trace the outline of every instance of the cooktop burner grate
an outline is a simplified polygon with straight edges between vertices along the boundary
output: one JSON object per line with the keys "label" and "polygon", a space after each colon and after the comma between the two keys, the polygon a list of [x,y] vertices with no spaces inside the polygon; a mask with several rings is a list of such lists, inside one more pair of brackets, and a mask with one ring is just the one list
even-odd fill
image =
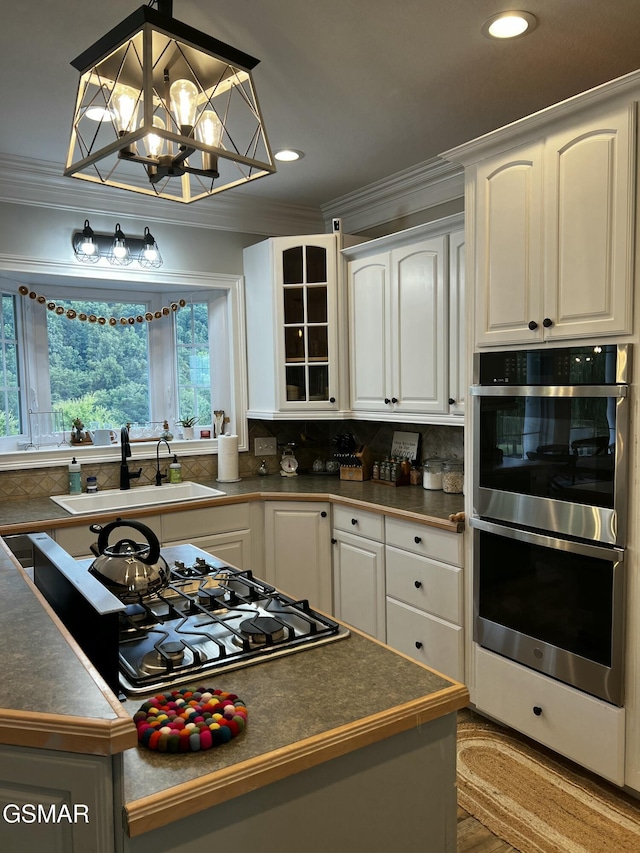
{"label": "cooktop burner grate", "polygon": [[192,565],[177,562],[172,568],[169,585],[154,595],[126,608],[120,619],[120,667],[122,688],[130,695],[164,689],[182,681],[248,665],[348,636],[349,632],[337,622],[311,609],[308,601],[291,599],[268,584],[255,578],[250,570],[240,570],[198,558]]}

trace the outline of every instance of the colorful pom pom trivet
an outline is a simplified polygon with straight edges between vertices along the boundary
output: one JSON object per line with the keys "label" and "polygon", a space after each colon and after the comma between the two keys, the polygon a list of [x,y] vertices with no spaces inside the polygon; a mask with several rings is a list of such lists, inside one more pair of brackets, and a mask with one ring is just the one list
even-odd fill
{"label": "colorful pom pom trivet", "polygon": [[133,718],[137,728],[139,743],[152,750],[171,753],[198,752],[227,743],[244,730],[247,722],[247,710],[243,701],[234,694],[215,689],[200,687],[195,690],[185,689],[159,694],[146,701],[136,713]]}

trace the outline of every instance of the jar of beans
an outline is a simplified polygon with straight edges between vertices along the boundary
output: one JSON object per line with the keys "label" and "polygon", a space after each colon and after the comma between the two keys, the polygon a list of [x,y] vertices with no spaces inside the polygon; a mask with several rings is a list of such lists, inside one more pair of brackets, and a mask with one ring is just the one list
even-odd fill
{"label": "jar of beans", "polygon": [[443,492],[454,494],[462,493],[464,488],[464,480],[463,465],[462,461],[455,459],[443,461],[442,484]]}

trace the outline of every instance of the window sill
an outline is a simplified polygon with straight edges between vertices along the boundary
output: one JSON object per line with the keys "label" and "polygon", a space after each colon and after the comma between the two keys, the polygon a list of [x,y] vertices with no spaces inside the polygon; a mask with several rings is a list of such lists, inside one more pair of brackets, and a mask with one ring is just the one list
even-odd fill
{"label": "window sill", "polygon": [[[31,469],[67,465],[74,456],[82,463],[102,463],[109,462],[118,463],[122,460],[120,444],[107,446],[83,445],[67,445],[34,449],[4,452],[0,452],[0,471],[20,470],[26,468]],[[178,457],[217,454],[218,446],[218,439],[196,439],[190,440],[174,439],[169,442],[171,449]],[[135,442],[131,444],[132,455],[127,461],[142,459],[156,459],[157,439],[146,442]],[[163,445],[160,452],[162,458],[167,456],[167,447]],[[246,446],[240,446],[239,451],[247,450]]]}

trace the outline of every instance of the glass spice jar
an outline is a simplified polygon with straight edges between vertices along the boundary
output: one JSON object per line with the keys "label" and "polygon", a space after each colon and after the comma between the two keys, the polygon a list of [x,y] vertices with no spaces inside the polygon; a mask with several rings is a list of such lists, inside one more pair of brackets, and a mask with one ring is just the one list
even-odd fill
{"label": "glass spice jar", "polygon": [[423,488],[427,490],[440,490],[443,488],[442,481],[442,460],[435,458],[425,460],[423,467]]}
{"label": "glass spice jar", "polygon": [[463,465],[462,461],[455,460],[447,460],[443,463],[442,482],[442,488],[445,493],[458,494],[463,492],[464,486],[464,480]]}
{"label": "glass spice jar", "polygon": [[420,485],[422,477],[422,472],[421,474],[420,468],[415,465],[413,465],[410,470],[409,474],[410,478],[410,485]]}

